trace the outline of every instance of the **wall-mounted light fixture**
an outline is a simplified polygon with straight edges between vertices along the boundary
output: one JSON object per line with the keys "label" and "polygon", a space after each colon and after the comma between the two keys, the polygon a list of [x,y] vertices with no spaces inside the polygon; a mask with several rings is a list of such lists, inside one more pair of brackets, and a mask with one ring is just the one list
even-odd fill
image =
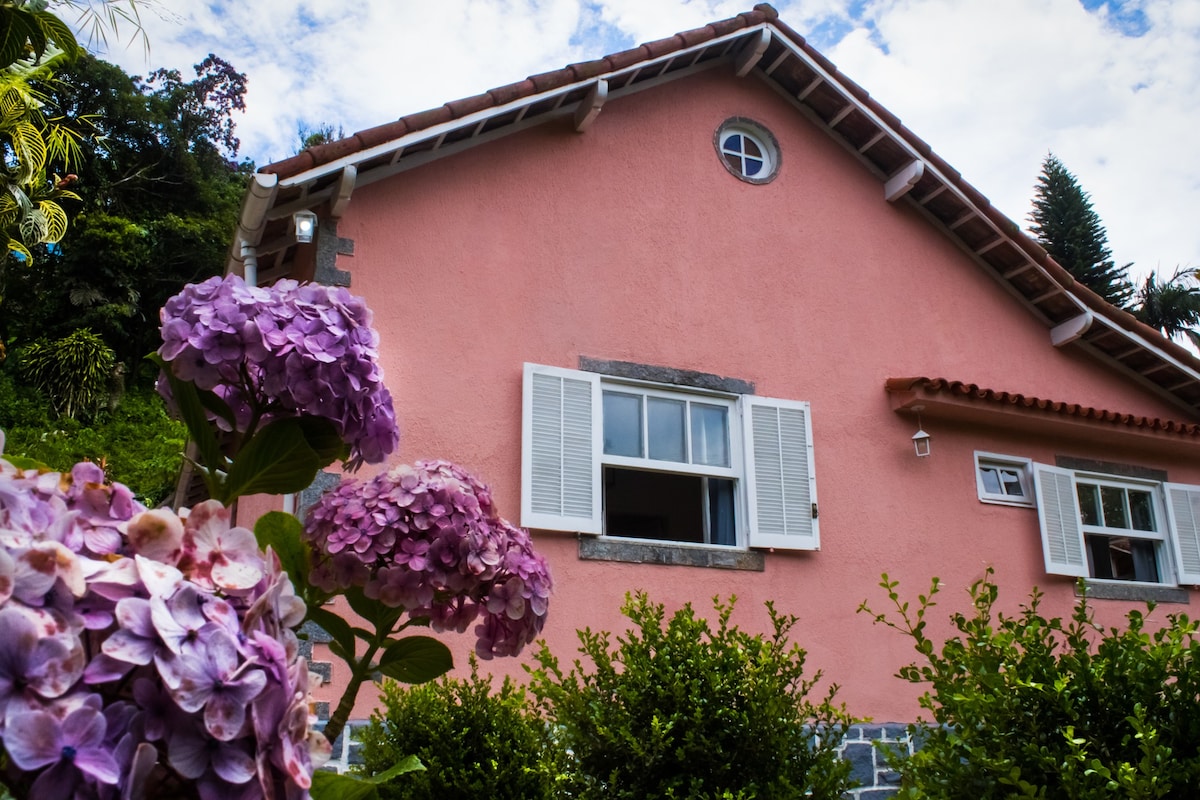
{"label": "wall-mounted light fixture", "polygon": [[931,453],[931,436],[923,430],[920,416],[923,406],[913,406],[912,409],[917,415],[918,419],[918,431],[913,435],[912,440],[916,455],[919,457],[928,457]]}
{"label": "wall-mounted light fixture", "polygon": [[310,243],[313,239],[317,225],[317,216],[314,212],[306,210],[300,210],[293,214],[294,235],[297,243]]}

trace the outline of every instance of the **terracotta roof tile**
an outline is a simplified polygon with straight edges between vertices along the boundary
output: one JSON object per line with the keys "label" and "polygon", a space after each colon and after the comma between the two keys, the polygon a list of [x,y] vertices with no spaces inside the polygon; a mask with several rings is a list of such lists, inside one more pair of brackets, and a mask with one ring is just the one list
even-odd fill
{"label": "terracotta roof tile", "polygon": [[707,25],[702,27],[683,32],[677,34],[683,42],[685,47],[689,47],[709,41],[715,37],[714,31],[711,25]]}
{"label": "terracotta roof tile", "polygon": [[288,176],[296,174],[312,168],[316,165],[310,150],[305,150],[295,156],[263,167],[260,171],[266,173]]}
{"label": "terracotta roof tile", "polygon": [[494,107],[495,103],[494,99],[490,94],[486,93],[446,103],[445,106],[451,113],[452,118],[460,118],[482,110]]}
{"label": "terracotta roof tile", "polygon": [[354,135],[343,139],[310,147],[308,151],[317,165],[325,164],[363,149],[361,143]]}
{"label": "terracotta roof tile", "polygon": [[537,92],[544,92],[554,89],[571,82],[572,76],[568,68],[545,72],[531,76],[528,79],[534,86]]}
{"label": "terracotta roof tile", "polygon": [[745,19],[740,16],[716,22],[709,24],[717,38],[725,35],[747,27]]}
{"label": "terracotta roof tile", "polygon": [[1033,411],[1037,411],[1151,431],[1169,433],[1192,437],[1200,437],[1200,424],[1154,418],[1041,398],[1035,396],[1003,391],[982,387],[976,384],[942,378],[911,377],[907,378],[889,378],[885,383],[886,390],[892,393],[920,391],[927,395],[937,395],[942,394],[971,401]]}
{"label": "terracotta roof tile", "polygon": [[404,135],[410,130],[406,122],[402,119],[365,129],[354,134],[355,138],[362,143],[364,148],[370,148],[397,139]]}
{"label": "terracotta roof tile", "polygon": [[585,62],[576,63],[568,67],[575,76],[577,80],[587,80],[596,76],[607,72],[611,69],[605,59],[601,58],[596,60]]}
{"label": "terracotta roof tile", "polygon": [[446,106],[435,108],[405,116],[400,119],[407,125],[409,131],[416,131],[449,121],[453,118],[451,110]]}
{"label": "terracotta roof tile", "polygon": [[680,38],[676,36],[672,36],[666,38],[642,44],[650,58],[656,58],[670,53],[680,49],[682,43]]}
{"label": "terracotta roof tile", "polygon": [[503,105],[533,93],[536,88],[532,81],[528,79],[509,84],[489,90],[487,94],[491,95],[497,105]]}
{"label": "terracotta roof tile", "polygon": [[649,58],[649,52],[644,46],[640,46],[607,56],[605,60],[609,63],[614,71],[622,69]]}

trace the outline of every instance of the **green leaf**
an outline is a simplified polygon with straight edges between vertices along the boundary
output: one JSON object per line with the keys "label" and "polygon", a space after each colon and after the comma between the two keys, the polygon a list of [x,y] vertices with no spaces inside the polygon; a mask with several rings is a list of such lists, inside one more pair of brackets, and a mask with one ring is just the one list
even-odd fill
{"label": "green leaf", "polygon": [[355,651],[355,635],[349,624],[342,618],[328,609],[320,606],[315,606],[308,609],[307,618],[320,627],[331,636],[334,642],[340,646],[345,655],[352,659]]}
{"label": "green leaf", "polygon": [[375,784],[358,776],[322,771],[318,771],[313,774],[313,781],[310,793],[313,800],[378,800],[379,794]]}
{"label": "green leaf", "polygon": [[226,459],[222,454],[214,432],[199,398],[198,391],[193,383],[180,380],[175,376],[167,363],[156,353],[152,353],[146,358],[159,366],[168,381],[171,391],[190,436],[197,446],[202,466],[209,470],[206,479],[211,493],[216,496],[217,480],[216,471],[225,469]]}
{"label": "green leaf", "polygon": [[301,594],[307,579],[309,568],[309,549],[302,539],[303,528],[300,522],[295,516],[279,511],[271,511],[261,516],[255,524],[254,531],[259,547],[265,550],[269,545],[279,557],[283,569],[286,571]]}
{"label": "green leaf", "polygon": [[283,494],[301,491],[311,485],[319,469],[327,463],[309,444],[305,432],[310,425],[300,418],[281,418],[271,422],[254,434],[237,455],[226,479],[225,492],[228,500],[251,494]]}
{"label": "green leaf", "polygon": [[25,46],[35,28],[31,22],[29,13],[21,9],[6,7],[0,10],[0,68],[8,67],[23,56]]}
{"label": "green leaf", "polygon": [[231,429],[236,429],[236,419],[234,413],[225,401],[214,392],[210,390],[199,390],[198,388],[197,392],[200,403],[207,411],[217,417],[226,421],[229,425]]}
{"label": "green leaf", "polygon": [[417,771],[424,771],[427,769],[417,756],[413,755],[409,755],[388,769],[384,771],[364,779],[374,784],[381,784],[401,775]]}
{"label": "green leaf", "polygon": [[377,600],[367,598],[360,587],[352,587],[344,592],[344,596],[355,613],[364,620],[372,623],[378,629],[386,627],[390,631],[390,627],[404,610],[390,607]]}
{"label": "green leaf", "polygon": [[434,638],[425,636],[409,636],[395,642],[386,649],[381,657],[378,667],[379,671],[386,676],[405,683],[423,683],[434,679],[448,672],[453,666],[453,660],[450,651],[446,645]]}
{"label": "green leaf", "polygon": [[45,11],[33,12],[42,31],[63,53],[67,58],[74,59],[83,51],[68,25],[51,12]]}
{"label": "green leaf", "polygon": [[345,460],[349,455],[349,446],[342,438],[335,425],[326,418],[306,415],[299,418],[300,427],[305,440],[322,461],[321,468],[328,465],[339,459]]}

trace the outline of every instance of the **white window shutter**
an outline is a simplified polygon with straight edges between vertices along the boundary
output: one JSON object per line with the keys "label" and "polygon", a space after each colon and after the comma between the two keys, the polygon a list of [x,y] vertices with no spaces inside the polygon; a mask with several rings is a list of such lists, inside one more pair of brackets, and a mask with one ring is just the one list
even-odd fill
{"label": "white window shutter", "polygon": [[1073,472],[1043,464],[1033,463],[1035,489],[1046,570],[1048,573],[1082,577],[1088,577],[1088,566],[1083,532]]}
{"label": "white window shutter", "polygon": [[1171,539],[1174,550],[1178,581],[1181,584],[1200,585],[1200,486],[1166,483],[1164,485],[1167,495],[1167,511],[1171,529]]}
{"label": "white window shutter", "polygon": [[742,407],[746,468],[746,494],[748,510],[748,544],[752,547],[813,550],[819,549],[819,530],[816,515],[816,496],[810,406],[804,402],[745,396],[742,400]]}
{"label": "white window shutter", "polygon": [[600,472],[600,401],[599,376],[591,373],[525,363],[524,368],[522,435],[522,527],[599,534],[601,530]]}

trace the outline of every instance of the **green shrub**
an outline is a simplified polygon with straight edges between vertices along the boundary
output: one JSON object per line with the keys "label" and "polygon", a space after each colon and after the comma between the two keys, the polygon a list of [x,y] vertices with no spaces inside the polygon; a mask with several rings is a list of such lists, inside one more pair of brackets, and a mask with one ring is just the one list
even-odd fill
{"label": "green shrub", "polygon": [[87,417],[96,412],[108,398],[116,360],[113,352],[100,337],[89,330],[82,329],[54,342],[38,341],[26,346],[18,352],[17,368],[22,380],[45,394],[49,399],[58,413],[68,418]]}
{"label": "green shrub", "polygon": [[56,418],[47,400],[30,388],[15,383],[5,370],[0,370],[0,428],[6,433],[5,454],[30,458],[59,470],[65,470],[84,459],[103,463],[109,477],[129,486],[143,503],[153,506],[170,498],[181,466],[186,439],[186,427],[170,418],[160,397],[150,388],[131,389],[114,411],[102,410],[86,423],[66,417]]}
{"label": "green shrub", "polygon": [[383,712],[376,712],[359,734],[365,774],[377,775],[408,756],[416,755],[427,769],[402,775],[378,786],[381,800],[471,800],[488,797],[497,800],[539,800],[552,797],[556,771],[549,749],[545,724],[532,711],[523,690],[507,679],[494,693],[488,680],[479,676],[472,656],[470,679],[445,678],[433,683],[405,687],[391,680],[383,683]]}
{"label": "green shrub", "polygon": [[928,595],[920,595],[912,612],[885,573],[882,583],[892,606],[889,614],[874,614],[864,602],[862,608],[878,621],[911,637],[922,660],[901,670],[898,677],[930,687],[919,702],[933,715],[933,725],[916,725],[909,731],[924,744],[914,755],[894,761],[903,778],[901,798],[1037,798],[1083,800],[1106,798],[1194,798],[1200,782],[1200,650],[1196,624],[1183,614],[1168,614],[1166,626],[1151,635],[1144,630],[1144,614],[1131,610],[1124,627],[1097,626],[1085,597],[1080,598],[1070,619],[1046,618],[1037,610],[1042,596],[1036,589],[1016,616],[994,612],[998,592],[990,570],[970,588],[971,614],[954,613],[950,618],[958,633],[938,647],[925,634],[925,617],[939,589],[936,577]]}
{"label": "green shrub", "polygon": [[835,751],[850,722],[842,707],[833,705],[836,686],[816,705],[807,698],[821,677],[804,678],[805,651],[786,640],[797,618],[779,614],[767,603],[773,633],[751,635],[728,623],[735,602],[715,599],[716,627],[697,617],[689,603],[666,621],[664,608],[640,593],[627,597],[622,611],[634,626],[612,646],[608,632],[579,631],[580,651],[592,664],[587,672],[579,659],[566,675],[544,643],[538,653],[531,688],[558,732],[559,743],[569,755],[566,765],[573,796],[586,800],[640,800],[647,798],[685,800],[772,800],[797,797],[838,798],[851,786],[848,763],[840,760]]}

